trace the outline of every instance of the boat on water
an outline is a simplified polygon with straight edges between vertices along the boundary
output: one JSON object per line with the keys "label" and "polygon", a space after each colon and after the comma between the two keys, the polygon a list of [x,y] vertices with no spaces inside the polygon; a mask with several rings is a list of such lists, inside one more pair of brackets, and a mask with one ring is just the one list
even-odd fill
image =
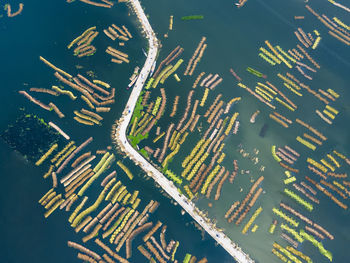
{"label": "boat on water", "polygon": [[146,51],[142,48],[142,51],[145,56],[146,58],[147,56],[147,55]]}
{"label": "boat on water", "polygon": [[151,68],[150,75],[151,77],[153,75],[156,65],[156,61],[155,60]]}
{"label": "boat on water", "polygon": [[128,85],[128,88],[132,87],[135,83],[138,77],[138,74],[134,76],[131,81]]}
{"label": "boat on water", "polygon": [[136,66],[132,75],[129,79],[131,82],[134,78],[134,77],[138,75],[139,73],[139,69],[141,69],[137,66]]}
{"label": "boat on water", "polygon": [[128,89],[134,85],[139,75],[139,70],[141,69],[137,66],[136,66],[132,75],[129,79],[131,81],[128,85],[128,88],[126,89]]}

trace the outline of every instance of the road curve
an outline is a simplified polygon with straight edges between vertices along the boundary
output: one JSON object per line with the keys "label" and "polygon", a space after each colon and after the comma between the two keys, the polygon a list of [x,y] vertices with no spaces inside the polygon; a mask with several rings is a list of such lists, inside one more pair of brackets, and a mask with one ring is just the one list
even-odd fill
{"label": "road curve", "polygon": [[216,228],[187,197],[179,193],[175,185],[169,180],[158,170],[151,164],[138,152],[134,149],[128,141],[126,136],[126,132],[139,96],[142,90],[156,57],[158,49],[158,41],[154,32],[138,0],[130,0],[129,2],[133,10],[137,15],[147,39],[149,43],[149,48],[147,57],[144,65],[134,86],[121,118],[118,121],[114,139],[122,151],[126,153],[126,155],[138,165],[151,177],[175,200],[179,203],[186,212],[190,214],[195,221],[209,234],[239,263],[253,263],[254,261],[245,253],[230,239],[223,233],[217,230]]}

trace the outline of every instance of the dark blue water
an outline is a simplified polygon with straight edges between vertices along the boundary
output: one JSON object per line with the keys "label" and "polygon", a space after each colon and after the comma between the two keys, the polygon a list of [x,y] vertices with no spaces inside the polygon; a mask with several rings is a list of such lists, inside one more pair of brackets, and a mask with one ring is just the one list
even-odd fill
{"label": "dark blue water", "polygon": [[[192,78],[182,76],[186,64],[177,73],[182,80],[179,84],[172,77],[163,85],[171,105],[175,95],[180,95],[179,107],[180,111],[175,123],[181,118],[186,105],[187,95],[196,77],[200,72],[217,73],[225,79],[215,90],[210,92],[207,102],[209,106],[220,92],[226,102],[235,97],[242,96],[242,101],[232,107],[240,113],[239,119],[241,124],[239,134],[226,138],[224,152],[227,154],[223,165],[232,171],[232,160],[237,158],[240,170],[251,170],[249,175],[238,175],[233,185],[225,184],[219,201],[200,197],[197,204],[201,210],[208,211],[210,219],[217,219],[219,228],[224,228],[226,234],[234,240],[258,262],[281,262],[270,253],[274,240],[284,246],[288,244],[278,236],[282,233],[278,227],[275,235],[268,234],[268,229],[273,219],[272,207],[277,207],[281,200],[292,205],[336,235],[335,241],[324,240],[323,245],[333,253],[333,262],[348,262],[349,254],[346,249],[350,241],[349,212],[342,209],[321,193],[317,194],[321,203],[311,214],[283,195],[285,172],[273,159],[271,153],[271,145],[283,146],[287,143],[303,155],[296,165],[300,172],[298,179],[306,175],[313,176],[307,169],[305,159],[309,157],[319,160],[332,150],[337,149],[348,156],[350,152],[349,119],[349,88],[350,52],[347,46],[330,36],[326,27],[306,9],[304,1],[298,0],[283,2],[279,1],[249,0],[243,8],[236,9],[232,1],[179,1],[144,1],[145,10],[163,45],[161,60],[177,45],[183,46],[185,63],[191,56],[202,36],[206,36],[208,46]],[[282,87],[282,83],[276,76],[279,72],[283,74],[287,72],[286,67],[280,66],[272,67],[258,57],[258,48],[265,45],[264,41],[268,40],[274,45],[279,45],[285,50],[295,47],[298,42],[293,32],[300,26],[305,32],[312,32],[315,28],[320,32],[322,39],[318,48],[314,51],[308,50],[311,55],[321,66],[311,82],[302,78],[296,70],[290,72],[314,90],[331,88],[342,94],[335,103],[330,103],[341,112],[330,127],[315,114],[316,109],[322,110],[325,105],[306,92],[300,98]],[[277,85],[293,101],[298,105],[298,109],[293,113],[282,107],[277,107],[279,112],[291,119],[301,118],[326,135],[329,140],[314,152],[296,142],[295,138],[307,131],[296,124],[286,130],[269,118],[269,109],[236,85],[236,81],[228,71],[232,67],[243,79],[243,83],[253,89],[257,81],[263,81],[245,71],[248,66],[255,68],[267,75],[269,81]],[[251,186],[251,179],[256,180],[261,174],[265,177],[262,187],[267,192],[262,195],[241,226],[237,227],[233,224],[228,224],[223,215],[234,201],[243,199]],[[350,23],[348,13],[326,1],[309,1],[310,5],[320,14],[326,14],[329,18],[338,17],[346,24]],[[199,132],[193,132],[168,168],[179,175],[183,169],[180,164],[200,138]],[[241,234],[242,227],[258,206],[262,206],[264,210],[255,222],[260,226],[256,233]],[[329,261],[306,241],[298,248],[317,262],[325,262]],[[252,154],[255,147],[259,152],[259,164],[255,166],[249,159],[241,157],[236,150],[240,143],[247,152]],[[204,15],[204,20],[181,21],[181,16],[194,15]],[[257,109],[261,112],[254,125],[249,123],[249,118]],[[191,101],[202,98],[203,90],[197,88]],[[166,117],[158,121],[164,131],[170,122]],[[264,138],[259,136],[259,132],[266,123],[269,127]],[[174,16],[173,32],[168,30],[170,14]],[[161,148],[162,142],[155,146],[150,142],[154,137],[150,136],[149,141],[143,141],[141,145],[150,145]],[[344,162],[338,173],[349,172],[349,167]],[[169,105],[164,115],[168,117],[172,109]],[[305,16],[305,20],[295,20],[293,16]],[[264,172],[259,171],[260,164],[266,167]],[[212,208],[208,207],[209,201],[213,204]],[[159,91],[151,91],[157,96]],[[207,124],[203,120],[204,130]],[[168,38],[163,37],[168,32]]]}
{"label": "dark blue water", "polygon": [[[14,18],[0,17],[2,61],[0,68],[1,76],[1,99],[0,108],[2,115],[0,122],[0,130],[4,131],[9,123],[13,123],[19,114],[19,108],[24,107],[26,111],[36,114],[46,120],[56,122],[78,145],[90,136],[94,136],[94,142],[89,146],[89,150],[103,149],[112,144],[110,135],[112,123],[119,118],[130,93],[126,88],[135,65],[142,67],[145,59],[141,49],[146,49],[146,42],[140,33],[138,23],[125,4],[119,4],[113,9],[96,8],[79,2],[69,4],[64,1],[47,2],[37,1],[24,1],[24,13]],[[2,257],[1,262],[76,262],[76,251],[67,247],[66,242],[69,240],[81,242],[81,235],[76,235],[68,222],[69,214],[63,211],[56,211],[48,219],[44,219],[44,211],[37,202],[51,187],[51,179],[45,180],[41,177],[48,169],[47,163],[38,168],[23,158],[18,152],[13,152],[1,139],[0,148],[2,182],[0,188],[0,226],[2,237],[0,242]],[[32,104],[19,94],[17,90],[27,90],[31,87],[47,88],[59,84],[53,75],[54,72],[39,60],[39,56],[43,56],[57,66],[74,75],[80,73],[85,75],[89,71],[93,71],[98,79],[104,80],[116,88],[116,102],[108,114],[103,114],[104,119],[102,127],[88,127],[82,126],[73,120],[73,111],[85,106],[81,102],[77,103],[64,96],[52,98],[41,94],[32,94],[46,104],[52,100],[61,110],[66,115],[66,119],[59,119],[53,112],[47,112]],[[170,199],[163,196],[160,190],[156,188],[152,180],[146,179],[142,171],[127,160],[124,161],[136,177],[132,182],[124,181],[130,191],[139,190],[143,205],[153,198],[162,204],[153,217],[152,221],[160,220],[169,227],[166,236],[168,241],[172,238],[180,241],[177,257],[180,261],[188,253],[194,254],[199,258],[206,257],[212,262],[218,256],[230,262],[230,257],[220,248],[215,247],[214,241],[207,236],[202,242],[201,232],[194,227],[188,215],[182,216],[179,207],[173,205]],[[131,63],[120,66],[109,62],[110,58],[104,51],[108,45],[114,45],[101,31],[113,23],[126,25],[133,36],[124,49],[130,55]],[[98,52],[92,57],[78,59],[72,55],[73,51],[65,47],[86,29],[95,25],[100,34],[94,42]],[[144,262],[145,258],[135,249],[140,240],[135,239],[132,262]],[[91,189],[89,193],[92,201],[98,194],[99,189]],[[98,250],[91,240],[86,246]],[[17,9],[14,2],[12,10]],[[76,69],[78,64],[83,69]],[[61,140],[60,147],[65,145]],[[117,160],[124,157],[118,155]]]}
{"label": "dark blue water", "polygon": [[[201,37],[206,35],[208,47],[192,79],[179,75],[182,81],[168,80],[166,90],[168,98],[177,95],[186,97],[197,73],[201,71],[219,73],[225,80],[210,96],[207,103],[211,103],[219,92],[228,98],[242,96],[243,101],[235,106],[235,110],[240,112],[241,127],[238,135],[229,137],[225,142],[230,148],[226,151],[228,160],[238,159],[241,169],[250,170],[254,180],[262,174],[266,177],[262,186],[266,192],[257,202],[256,207],[262,206],[264,210],[255,222],[260,226],[256,233],[241,234],[242,226],[229,225],[222,217],[233,201],[243,199],[250,186],[250,177],[238,175],[233,185],[224,185],[222,197],[212,208],[208,208],[206,199],[200,199],[197,203],[200,208],[209,212],[209,216],[218,220],[218,226],[225,229],[225,233],[235,241],[258,262],[281,262],[270,253],[274,240],[285,246],[286,242],[279,238],[280,230],[272,237],[267,231],[273,217],[271,209],[282,200],[288,200],[283,194],[283,170],[271,157],[271,145],[289,144],[305,157],[319,158],[334,148],[350,156],[349,120],[349,90],[350,52],[346,46],[328,35],[326,28],[304,8],[304,1],[295,0],[281,3],[277,0],[249,0],[244,8],[236,9],[232,1],[193,0],[189,1],[154,1],[146,0],[142,2],[153,27],[163,45],[160,55],[161,59],[179,44],[185,48],[184,57],[186,63]],[[2,51],[0,71],[1,80],[0,131],[6,129],[7,125],[15,120],[21,107],[59,125],[79,144],[92,135],[95,139],[89,150],[104,149],[107,145],[111,145],[110,130],[114,120],[119,118],[130,93],[126,88],[135,65],[141,66],[145,59],[140,48],[146,48],[146,42],[139,33],[137,22],[123,3],[110,10],[88,6],[79,2],[68,4],[63,1],[48,2],[27,1],[21,15],[11,19],[6,17],[0,18],[1,41],[0,46]],[[66,240],[80,241],[81,236],[76,235],[67,221],[69,214],[58,210],[45,221],[43,211],[36,201],[51,187],[51,180],[41,179],[48,166],[35,167],[1,141],[0,147],[2,183],[0,193],[0,227],[2,235],[0,246],[4,262],[75,262],[76,252],[66,246]],[[330,139],[314,154],[295,141],[295,137],[301,133],[298,126],[285,130],[269,119],[267,108],[238,87],[229,72],[231,66],[244,79],[244,83],[253,88],[257,79],[244,70],[250,65],[266,74],[272,83],[278,83],[276,73],[285,71],[267,64],[257,56],[259,47],[267,40],[286,49],[295,46],[296,42],[293,32],[298,26],[308,32],[316,29],[321,33],[322,39],[319,48],[311,54],[321,66],[313,81],[304,83],[311,85],[313,89],[330,87],[342,95],[333,106],[341,112],[330,128],[314,114],[314,110],[323,106],[320,102],[306,92],[301,99],[288,92],[290,98],[297,103],[299,108],[290,118],[300,117],[325,134]],[[58,83],[53,75],[53,71],[38,60],[40,55],[73,75],[93,70],[98,78],[112,84],[116,89],[116,103],[109,114],[104,114],[103,127],[84,128],[72,120],[74,110],[79,110],[83,106],[61,96],[54,101],[68,117],[61,120],[53,113],[44,111],[17,94],[18,90],[34,87],[47,88]],[[206,256],[210,262],[233,262],[221,248],[216,248],[212,239],[201,240],[201,234],[191,223],[190,216],[180,216],[180,207],[175,207],[154,185],[152,180],[145,180],[142,172],[129,161],[124,160],[136,176],[132,182],[125,181],[130,191],[139,189],[144,203],[152,198],[162,203],[154,217],[168,225],[167,236],[180,241],[179,254],[180,263],[186,252],[192,253],[199,258]],[[349,212],[345,212],[326,197],[317,194],[322,204],[308,215],[335,235],[335,241],[324,241],[325,248],[333,252],[333,262],[346,263],[349,256],[347,249],[350,239]],[[124,49],[130,56],[131,64],[112,65],[103,50],[112,42],[101,33],[103,28],[113,23],[126,25],[134,36]],[[100,34],[94,42],[98,52],[92,57],[77,59],[65,46],[88,27],[95,25]],[[348,14],[327,2],[309,1],[314,9],[331,17],[336,16],[349,25],[350,21]],[[239,143],[249,152],[258,147],[260,164],[267,167],[263,174],[247,160],[241,157],[236,150]],[[313,258],[315,262],[328,262],[306,241],[300,249]],[[171,163],[170,169],[180,172],[179,164],[192,148],[191,144],[182,146],[178,159]],[[206,19],[197,21],[180,21],[182,15],[203,14]],[[166,40],[163,35],[168,32],[169,15],[174,15],[174,29]],[[254,125],[249,124],[249,118],[258,108],[261,112]],[[261,128],[266,122],[270,126],[264,139],[258,135]],[[134,262],[144,262],[144,258],[134,251]],[[299,161],[301,173],[307,174],[304,161]],[[299,21],[294,20],[294,15],[304,15],[307,19]],[[169,121],[164,117],[158,124],[165,127]],[[197,92],[193,98],[200,99],[203,93]],[[198,134],[192,134],[190,140],[198,140]],[[47,97],[38,95],[44,103],[48,102]],[[98,192],[92,188],[91,196],[96,196]],[[280,113],[288,115],[289,111],[281,109]],[[348,167],[343,166],[342,172],[350,171]],[[186,105],[185,100],[181,100],[179,106]],[[253,208],[247,218],[254,212]]]}

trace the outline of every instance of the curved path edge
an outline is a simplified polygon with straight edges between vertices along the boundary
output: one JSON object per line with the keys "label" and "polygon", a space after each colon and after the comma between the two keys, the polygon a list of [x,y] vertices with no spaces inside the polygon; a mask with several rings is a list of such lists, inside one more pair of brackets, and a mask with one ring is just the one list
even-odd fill
{"label": "curved path edge", "polygon": [[238,245],[236,244],[222,232],[218,231],[213,224],[209,222],[209,220],[204,218],[200,210],[185,196],[179,193],[175,185],[165,176],[144,158],[139,152],[134,149],[128,141],[126,135],[127,128],[131,119],[136,104],[152,66],[156,59],[158,48],[158,41],[154,32],[138,0],[130,0],[129,2],[133,10],[136,14],[142,26],[144,32],[149,43],[149,49],[146,61],[133,88],[121,118],[119,119],[114,138],[122,151],[134,162],[139,166],[163,188],[163,190],[179,203],[184,210],[204,229],[210,235],[239,263],[252,263],[255,261],[250,258],[248,254],[244,253]]}

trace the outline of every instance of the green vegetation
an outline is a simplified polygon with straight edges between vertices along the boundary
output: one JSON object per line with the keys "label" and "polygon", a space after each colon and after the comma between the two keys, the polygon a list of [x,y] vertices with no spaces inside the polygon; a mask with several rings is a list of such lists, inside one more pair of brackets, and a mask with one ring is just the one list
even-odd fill
{"label": "green vegetation", "polygon": [[161,97],[157,97],[154,107],[152,111],[152,115],[156,116],[157,113],[162,99]]}
{"label": "green vegetation", "polygon": [[293,236],[298,242],[302,243],[304,240],[304,238],[300,235],[299,234],[296,230],[290,227],[285,224],[281,224],[281,229],[285,230],[287,232]]}
{"label": "green vegetation", "polygon": [[292,191],[288,189],[284,189],[284,193],[296,201],[303,206],[308,210],[311,212],[313,209],[313,205],[305,200],[303,199],[295,193]]}
{"label": "green vegetation", "polygon": [[142,91],[138,99],[134,110],[132,119],[130,123],[133,123],[136,116],[139,119],[141,119],[142,115],[141,116],[141,111],[142,111],[144,107],[142,105],[143,95],[144,91]]}
{"label": "green vegetation", "polygon": [[273,208],[273,212],[280,217],[286,221],[290,224],[295,227],[298,227],[299,223],[292,218],[288,216],[284,213],[278,209],[277,208]]}
{"label": "green vegetation", "polygon": [[172,65],[168,65],[167,67],[162,70],[155,80],[152,85],[153,88],[156,88],[158,84],[165,74],[173,67]]}
{"label": "green vegetation", "polygon": [[171,180],[177,184],[181,185],[182,183],[182,179],[175,174],[170,170],[166,169],[165,172],[165,173]]}
{"label": "green vegetation", "polygon": [[133,136],[129,135],[128,138],[129,139],[132,146],[134,149],[143,139],[147,139],[148,137],[148,133],[144,136],[140,133],[135,136]]}
{"label": "green vegetation", "polygon": [[[133,124],[136,118],[136,121],[141,119],[142,116],[141,113],[144,107],[142,105],[143,96],[144,91],[142,91],[137,101],[133,114],[130,124]],[[137,134],[136,136],[128,135],[128,139],[130,140],[131,145],[135,148],[138,143],[144,139],[149,137],[147,133],[145,136],[140,135],[142,134]],[[131,127],[129,127],[130,129],[131,131]]]}
{"label": "green vegetation", "polygon": [[189,20],[195,20],[202,19],[205,17],[202,15],[191,15],[189,16],[185,16],[181,17],[181,20],[186,20],[184,21]]}
{"label": "green vegetation", "polygon": [[189,254],[187,253],[183,261],[183,263],[189,263],[191,258],[191,254]]}
{"label": "green vegetation", "polygon": [[201,190],[201,194],[205,194],[208,187],[215,175],[217,174],[221,167],[220,165],[216,165],[216,166],[209,175],[206,180]]}
{"label": "green vegetation", "polygon": [[258,76],[256,77],[261,77],[264,75],[262,73],[250,67],[248,67],[247,70],[249,72],[252,74]]}
{"label": "green vegetation", "polygon": [[143,148],[142,149],[141,148],[139,152],[146,158],[149,159],[149,155],[147,151]]}
{"label": "green vegetation", "polygon": [[145,87],[145,89],[149,89],[151,86],[154,80],[153,78],[150,78],[147,83]]}
{"label": "green vegetation", "polygon": [[179,68],[183,61],[183,59],[179,59],[175,65],[168,71],[167,71],[161,79],[160,82],[162,84],[164,84],[165,80]]}
{"label": "green vegetation", "polygon": [[316,240],[312,235],[308,234],[302,229],[300,231],[300,235],[305,239],[311,242],[314,246],[318,248],[320,253],[326,257],[331,261],[332,261],[333,257],[331,252],[325,249],[322,243]]}

